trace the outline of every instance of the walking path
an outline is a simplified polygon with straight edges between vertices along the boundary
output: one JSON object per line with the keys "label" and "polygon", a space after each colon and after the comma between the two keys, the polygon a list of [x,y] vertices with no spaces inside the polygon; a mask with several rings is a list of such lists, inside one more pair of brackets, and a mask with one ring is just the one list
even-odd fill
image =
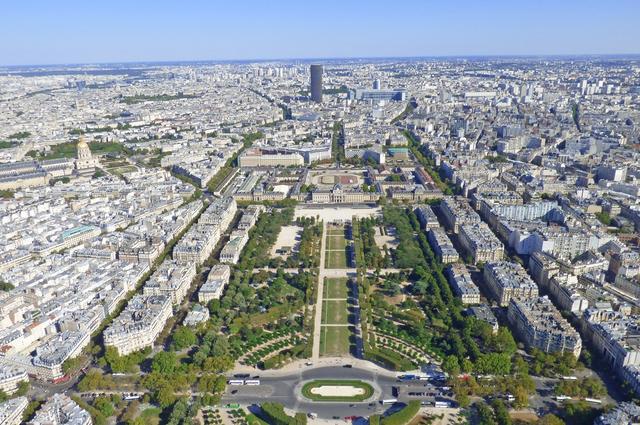
{"label": "walking path", "polygon": [[317,361],[320,357],[320,342],[322,318],[322,311],[324,290],[325,268],[325,249],[327,229],[327,224],[325,220],[323,223],[323,229],[320,250],[320,261],[318,278],[317,297],[315,308],[315,316],[313,334],[312,359],[313,361]]}

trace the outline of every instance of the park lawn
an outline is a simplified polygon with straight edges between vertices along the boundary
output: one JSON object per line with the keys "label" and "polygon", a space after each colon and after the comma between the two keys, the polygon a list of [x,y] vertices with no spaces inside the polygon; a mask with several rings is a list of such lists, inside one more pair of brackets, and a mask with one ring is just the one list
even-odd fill
{"label": "park lawn", "polygon": [[334,251],[325,251],[325,267],[329,269],[338,269],[347,268],[347,261],[346,254],[345,250],[339,250]]}
{"label": "park lawn", "polygon": [[351,333],[348,326],[322,326],[320,345],[320,355],[325,356],[337,356],[349,354],[350,344],[349,340]]}
{"label": "park lawn", "polygon": [[346,299],[348,296],[348,282],[346,278],[326,278],[324,285],[324,299]]}
{"label": "park lawn", "polygon": [[343,235],[337,236],[332,235],[328,235],[327,238],[326,249],[329,250],[344,250],[347,244],[346,240]]}
{"label": "park lawn", "polygon": [[347,300],[323,300],[323,311],[322,324],[348,324],[348,320],[349,314],[347,307]]}

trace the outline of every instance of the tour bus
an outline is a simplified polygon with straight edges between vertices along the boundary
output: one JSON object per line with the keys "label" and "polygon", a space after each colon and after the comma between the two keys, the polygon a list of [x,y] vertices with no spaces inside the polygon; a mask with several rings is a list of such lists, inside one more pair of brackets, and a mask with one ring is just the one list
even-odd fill
{"label": "tour bus", "polygon": [[600,399],[588,398],[584,398],[585,401],[591,403],[598,404],[602,404],[602,401]]}
{"label": "tour bus", "polygon": [[126,394],[123,396],[123,400],[129,401],[132,400],[139,400],[141,397],[141,395],[134,393],[129,393],[131,394]]}
{"label": "tour bus", "polygon": [[256,379],[248,379],[244,381],[244,384],[250,386],[255,386],[260,385],[260,380]]}
{"label": "tour bus", "polygon": [[398,402],[398,400],[394,398],[395,399],[386,399],[380,400],[380,402],[382,405],[393,404]]}
{"label": "tour bus", "polygon": [[441,401],[437,400],[435,401],[434,402],[434,407],[437,408],[446,408],[451,407],[451,403],[447,401]]}
{"label": "tour bus", "polygon": [[562,376],[561,379],[564,380],[570,380],[574,381],[578,379],[576,376]]}
{"label": "tour bus", "polygon": [[235,386],[240,386],[245,384],[245,381],[240,379],[233,379],[231,380],[227,381],[228,385]]}
{"label": "tour bus", "polygon": [[570,400],[572,399],[572,397],[563,395],[559,395],[554,397],[557,401],[561,401]]}

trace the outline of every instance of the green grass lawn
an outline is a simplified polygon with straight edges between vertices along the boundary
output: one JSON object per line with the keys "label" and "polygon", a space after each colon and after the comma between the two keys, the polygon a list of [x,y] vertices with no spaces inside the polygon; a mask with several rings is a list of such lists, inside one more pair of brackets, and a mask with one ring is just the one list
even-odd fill
{"label": "green grass lawn", "polygon": [[346,240],[343,235],[338,236],[328,235],[327,238],[326,249],[329,250],[344,250],[347,244]]}
{"label": "green grass lawn", "polygon": [[346,278],[329,278],[325,280],[323,293],[325,298],[332,299],[346,299],[348,295],[348,284]]}
{"label": "green grass lawn", "polygon": [[346,254],[345,250],[341,250],[337,251],[325,251],[325,267],[331,269],[336,269],[347,268],[347,261]]}
{"label": "green grass lawn", "polygon": [[323,311],[322,324],[348,324],[348,319],[349,313],[347,307],[347,300],[324,300],[323,303]]}
{"label": "green grass lawn", "polygon": [[350,344],[349,340],[351,332],[348,326],[322,326],[322,329],[320,341],[320,355],[325,356],[337,356],[344,355],[349,353]]}

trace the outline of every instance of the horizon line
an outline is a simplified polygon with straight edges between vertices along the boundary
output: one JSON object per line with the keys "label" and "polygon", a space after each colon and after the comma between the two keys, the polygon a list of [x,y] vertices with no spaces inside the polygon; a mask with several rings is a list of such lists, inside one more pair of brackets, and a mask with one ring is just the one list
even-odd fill
{"label": "horizon line", "polygon": [[66,66],[107,65],[164,64],[211,64],[240,62],[249,63],[272,62],[313,61],[365,60],[382,60],[401,59],[408,60],[431,59],[454,59],[487,58],[503,59],[514,58],[524,59],[529,58],[549,59],[572,58],[629,58],[640,59],[640,52],[638,53],[582,53],[550,54],[480,54],[442,55],[384,56],[346,56],[324,57],[281,57],[277,58],[215,59],[153,60],[135,60],[94,62],[42,63],[0,65],[0,68],[43,67]]}

